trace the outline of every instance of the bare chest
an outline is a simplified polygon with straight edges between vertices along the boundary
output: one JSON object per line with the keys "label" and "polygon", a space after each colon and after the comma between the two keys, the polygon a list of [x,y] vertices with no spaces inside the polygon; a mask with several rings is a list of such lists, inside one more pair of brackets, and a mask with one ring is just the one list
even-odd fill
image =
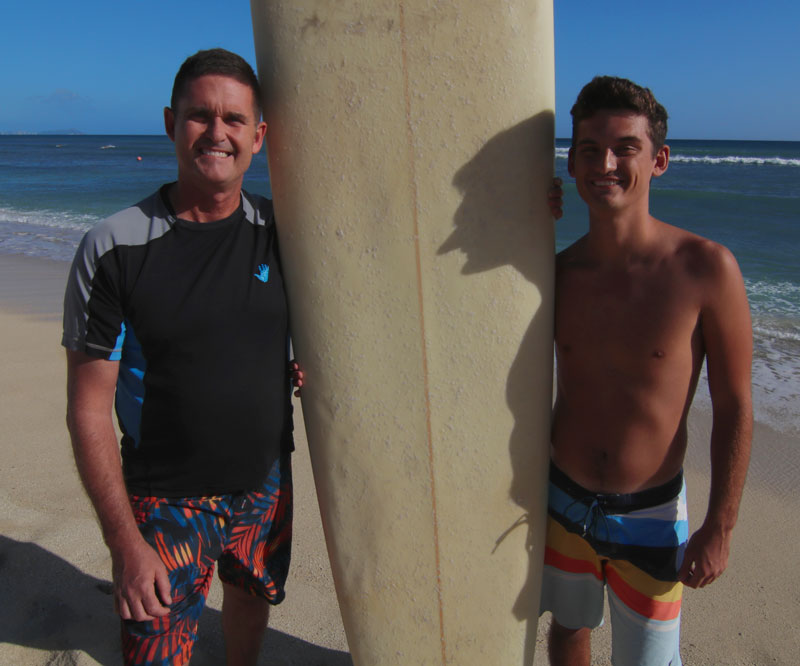
{"label": "bare chest", "polygon": [[560,363],[567,362],[571,359],[588,364],[609,364],[621,370],[631,365],[638,368],[649,359],[666,363],[690,361],[697,351],[700,310],[700,301],[697,294],[683,278],[665,273],[649,273],[643,272],[604,274],[590,271],[576,271],[559,277],[557,285],[556,312],[556,342]]}

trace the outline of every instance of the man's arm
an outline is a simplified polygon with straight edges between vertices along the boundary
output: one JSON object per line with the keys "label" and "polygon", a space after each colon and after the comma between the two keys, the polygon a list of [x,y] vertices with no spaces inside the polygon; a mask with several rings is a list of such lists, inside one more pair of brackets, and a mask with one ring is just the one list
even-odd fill
{"label": "man's arm", "polygon": [[711,439],[711,481],[708,511],[704,523],[689,541],[679,579],[692,588],[703,587],[720,576],[727,566],[732,530],[736,522],[750,457],[752,429],[751,376],[752,348],[752,333],[748,300],[740,271],[732,253],[717,245],[709,258],[713,286],[701,315],[701,323],[707,358],[708,378],[713,410],[713,421]]}
{"label": "man's arm", "polygon": [[133,516],[121,470],[118,445],[112,419],[112,409],[119,366],[118,362],[92,358],[84,353],[67,350],[67,421],[78,471],[99,519],[104,539],[112,555],[115,607],[123,619],[148,620],[168,614],[171,601],[170,586],[166,568],[157,554],[141,536]]}

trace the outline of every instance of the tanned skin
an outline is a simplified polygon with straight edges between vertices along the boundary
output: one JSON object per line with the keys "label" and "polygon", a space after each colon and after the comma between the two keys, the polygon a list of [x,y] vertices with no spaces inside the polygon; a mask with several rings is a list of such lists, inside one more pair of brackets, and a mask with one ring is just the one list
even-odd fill
{"label": "tanned skin", "polygon": [[[567,166],[580,195],[589,207],[590,232],[557,256],[555,334],[557,362],[557,392],[552,431],[552,460],[573,480],[594,493],[632,493],[664,484],[680,473],[687,447],[687,415],[705,359],[714,414],[711,441],[712,476],[708,510],[702,526],[690,537],[679,579],[694,589],[711,583],[725,570],[749,460],[752,426],[750,379],[752,344],[750,313],[741,273],[732,254],[723,246],[653,218],[649,212],[650,180],[663,174],[669,165],[669,146],[653,149],[645,116],[621,111],[600,111],[579,123]],[[589,665],[589,629],[572,631],[554,623],[550,639],[551,664]]]}

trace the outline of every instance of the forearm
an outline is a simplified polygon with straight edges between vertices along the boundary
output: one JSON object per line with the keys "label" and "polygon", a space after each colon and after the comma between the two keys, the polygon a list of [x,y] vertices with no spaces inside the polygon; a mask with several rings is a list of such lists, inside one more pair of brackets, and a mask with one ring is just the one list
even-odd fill
{"label": "forearm", "polygon": [[120,463],[119,448],[110,414],[106,417],[70,411],[68,415],[68,424],[77,468],[81,479],[98,517],[105,542],[112,551],[122,548],[139,534],[130,505]]}
{"label": "forearm", "polygon": [[148,620],[168,614],[171,601],[171,587],[166,568],[156,552],[151,548],[139,532],[129,500],[121,468],[119,451],[112,419],[112,407],[118,373],[118,363],[90,358],[81,352],[67,351],[67,421],[78,471],[99,519],[104,539],[111,552],[115,605],[122,619]]}
{"label": "forearm", "polygon": [[715,406],[711,440],[711,482],[708,511],[705,522],[707,526],[727,532],[732,530],[736,522],[750,458],[752,434],[752,410],[749,395],[734,400],[730,404],[723,407]]}

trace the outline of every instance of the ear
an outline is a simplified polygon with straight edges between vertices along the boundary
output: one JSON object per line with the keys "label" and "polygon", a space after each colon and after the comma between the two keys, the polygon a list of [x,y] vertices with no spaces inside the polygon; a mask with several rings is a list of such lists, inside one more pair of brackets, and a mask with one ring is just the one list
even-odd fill
{"label": "ear", "polygon": [[252,154],[257,154],[261,150],[266,133],[267,129],[267,125],[265,121],[261,121],[257,123],[253,146],[252,149]]}
{"label": "ear", "polygon": [[164,107],[164,120],[165,130],[170,139],[174,142],[175,117],[172,109],[168,107]]}
{"label": "ear", "polygon": [[568,152],[568,159],[567,166],[569,175],[574,178],[574,150],[571,146]]}
{"label": "ear", "polygon": [[668,145],[664,145],[656,154],[655,159],[655,163],[653,171],[653,177],[659,177],[667,170],[669,162],[670,149]]}

